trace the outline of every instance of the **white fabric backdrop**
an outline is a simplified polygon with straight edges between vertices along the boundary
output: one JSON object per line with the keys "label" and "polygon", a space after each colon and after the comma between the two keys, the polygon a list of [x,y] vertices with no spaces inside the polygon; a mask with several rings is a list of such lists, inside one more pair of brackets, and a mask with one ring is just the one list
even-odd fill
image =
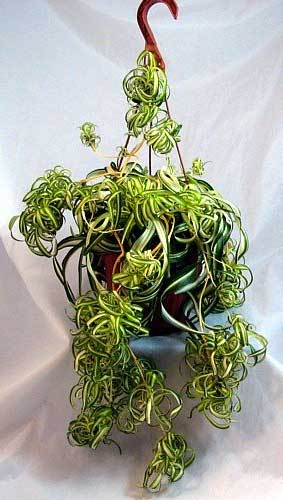
{"label": "white fabric backdrop", "polygon": [[[54,500],[129,499],[153,498],[139,487],[144,468],[150,457],[155,434],[146,429],[135,436],[118,438],[124,451],[121,458],[113,446],[93,451],[68,446],[65,435],[69,420],[74,416],[68,402],[69,390],[75,381],[70,351],[69,324],[64,313],[66,302],[63,292],[52,274],[51,261],[32,256],[23,245],[12,242],[6,229],[10,217],[22,209],[21,200],[34,178],[51,166],[63,163],[78,179],[101,163],[80,145],[78,126],[88,119],[98,124],[104,151],[110,152],[124,141],[124,114],[127,107],[120,83],[126,72],[134,66],[136,57],[144,45],[135,20],[139,0],[0,0],[1,15],[0,44],[1,57],[0,222],[1,317],[0,410],[0,500]],[[281,164],[283,145],[283,95],[282,76],[283,2],[278,0],[179,0],[180,14],[176,23],[165,6],[157,5],[151,10],[150,19],[168,67],[172,115],[183,124],[181,147],[187,163],[196,156],[213,161],[207,167],[207,178],[229,199],[240,206],[251,243],[248,259],[255,276],[254,285],[248,293],[244,312],[270,340],[269,356],[265,363],[255,368],[241,390],[243,409],[232,429],[224,432],[212,429],[199,415],[189,422],[184,415],[178,422],[178,428],[184,432],[197,452],[197,458],[182,480],[167,489],[159,498],[228,499],[278,499],[283,497],[283,427],[282,422],[283,400],[282,280],[283,276],[282,247],[283,172]],[[169,380],[173,385],[182,384],[177,368],[183,347],[181,339],[174,337],[168,339],[156,338],[138,347],[154,354],[161,367],[169,371]]]}

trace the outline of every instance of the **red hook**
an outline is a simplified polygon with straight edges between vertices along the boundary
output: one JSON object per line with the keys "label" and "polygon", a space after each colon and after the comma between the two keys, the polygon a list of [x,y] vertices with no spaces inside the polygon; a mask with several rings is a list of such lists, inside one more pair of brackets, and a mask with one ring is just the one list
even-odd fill
{"label": "red hook", "polygon": [[143,0],[138,9],[137,14],[137,20],[142,33],[146,43],[145,49],[153,53],[156,57],[157,62],[160,68],[165,69],[165,64],[157,45],[155,38],[151,29],[148,23],[147,17],[149,9],[156,3],[164,3],[168,7],[171,12],[172,16],[177,20],[178,12],[178,6],[175,0]]}

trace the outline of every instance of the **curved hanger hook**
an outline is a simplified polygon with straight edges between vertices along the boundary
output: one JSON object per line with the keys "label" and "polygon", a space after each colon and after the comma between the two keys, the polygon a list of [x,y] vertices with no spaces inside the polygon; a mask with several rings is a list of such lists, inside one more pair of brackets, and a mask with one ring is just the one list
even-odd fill
{"label": "curved hanger hook", "polygon": [[158,3],[162,3],[166,5],[169,9],[173,17],[177,20],[178,12],[178,6],[175,0],[143,0],[140,5],[137,12],[137,21],[146,43],[145,48],[149,51],[153,53],[156,57],[157,62],[160,68],[165,69],[165,64],[160,52],[158,48],[156,40],[150,27],[147,19],[148,11],[154,4]]}

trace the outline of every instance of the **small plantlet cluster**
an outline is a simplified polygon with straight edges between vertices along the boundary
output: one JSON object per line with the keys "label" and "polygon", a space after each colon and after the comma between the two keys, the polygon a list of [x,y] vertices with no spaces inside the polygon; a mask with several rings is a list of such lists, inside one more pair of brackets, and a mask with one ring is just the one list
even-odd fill
{"label": "small plantlet cluster", "polygon": [[[128,129],[126,145],[119,150],[117,158],[108,164],[100,153],[101,167],[89,173],[84,179],[74,181],[67,170],[57,166],[37,179],[23,199],[25,207],[22,213],[11,220],[10,230],[16,225],[30,250],[35,254],[51,258],[56,275],[62,284],[73,310],[73,342],[74,368],[79,378],[70,395],[71,405],[80,404],[80,412],[69,425],[68,438],[71,444],[96,448],[102,444],[117,443],[111,438],[114,427],[125,434],[136,433],[141,425],[158,427],[161,433],[144,476],[143,486],[157,492],[164,478],[172,482],[181,478],[186,468],[194,460],[195,452],[187,443],[185,437],[174,430],[174,419],[181,412],[186,396],[193,401],[192,411],[199,411],[213,425],[221,429],[228,428],[241,407],[238,391],[240,383],[246,378],[249,368],[264,359],[268,342],[242,316],[232,311],[244,303],[246,290],[252,280],[252,274],[244,259],[248,246],[248,238],[243,228],[239,210],[202,178],[205,164],[199,157],[194,160],[191,167],[177,174],[169,155],[180,140],[181,125],[171,118],[168,105],[169,90],[165,72],[158,66],[152,53],[144,50],[137,60],[137,66],[125,77],[123,85],[130,107],[125,117]],[[134,340],[154,333],[166,334],[168,325],[176,331],[185,332],[184,359],[187,366],[187,382],[180,392],[167,386],[165,374],[149,359],[137,356],[134,351]],[[100,138],[93,123],[87,122],[80,127],[81,142],[97,154]],[[164,166],[152,174],[152,152],[164,157]],[[139,165],[138,153],[143,146],[150,150],[148,166]],[[66,211],[72,215],[73,225],[69,235],[59,233],[65,222]],[[224,324],[216,325],[208,319],[210,313],[227,313]],[[75,265],[78,271],[77,287],[70,286],[68,268]],[[134,148],[129,148],[130,139],[135,141]]]}

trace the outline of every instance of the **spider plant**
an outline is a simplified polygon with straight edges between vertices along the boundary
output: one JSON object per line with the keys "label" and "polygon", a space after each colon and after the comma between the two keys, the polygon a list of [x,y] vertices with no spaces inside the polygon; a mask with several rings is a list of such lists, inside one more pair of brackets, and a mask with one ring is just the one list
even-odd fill
{"label": "spider plant", "polygon": [[[25,207],[20,215],[11,219],[10,230],[16,225],[30,250],[35,254],[52,259],[55,273],[62,284],[73,311],[73,342],[74,368],[79,378],[70,395],[71,404],[80,403],[80,414],[69,423],[68,438],[71,444],[94,448],[115,442],[111,436],[114,428],[126,434],[136,433],[141,425],[157,426],[161,433],[144,476],[143,486],[158,492],[164,477],[173,482],[181,478],[186,467],[194,460],[195,452],[187,443],[184,436],[175,432],[174,419],[182,411],[184,397],[193,400],[191,415],[198,410],[209,423],[220,429],[228,428],[241,408],[238,389],[251,367],[264,359],[268,342],[234,309],[244,304],[246,288],[252,283],[252,274],[244,259],[249,244],[239,210],[201,177],[205,164],[200,158],[196,158],[189,169],[185,169],[180,157],[182,172],[178,174],[170,158],[170,152],[179,145],[181,125],[170,116],[168,104],[169,89],[165,72],[158,66],[152,52],[143,51],[138,58],[136,67],[125,76],[123,86],[130,107],[126,115],[127,137],[125,146],[120,148],[116,160],[109,163],[100,153],[101,167],[89,173],[81,180],[73,180],[69,172],[58,166],[46,172],[34,182],[23,200]],[[156,333],[168,333],[168,325],[176,332],[185,332],[184,358],[188,367],[186,385],[178,392],[167,386],[165,375],[151,360],[135,355],[133,340]],[[96,154],[101,140],[92,121],[80,126],[81,142]],[[140,165],[138,154],[142,147],[148,147],[150,152],[148,166]],[[66,212],[70,212],[74,222],[70,234],[62,235]],[[69,282],[68,269],[77,265],[77,284],[74,288]],[[164,157],[163,167],[152,173],[154,154]],[[224,325],[209,321],[209,314],[224,312]]]}

